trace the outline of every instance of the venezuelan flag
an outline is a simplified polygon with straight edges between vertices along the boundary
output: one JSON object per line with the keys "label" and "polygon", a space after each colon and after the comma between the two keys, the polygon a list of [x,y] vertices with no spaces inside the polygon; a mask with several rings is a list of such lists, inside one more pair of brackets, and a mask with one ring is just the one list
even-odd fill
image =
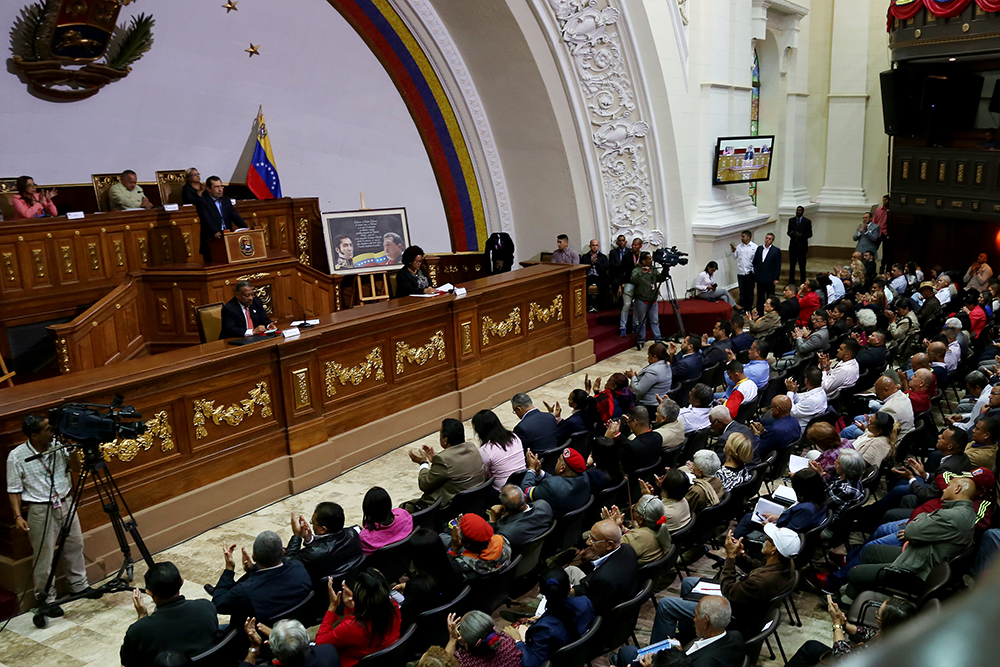
{"label": "venezuelan flag", "polygon": [[275,166],[275,162],[266,128],[262,111],[260,106],[257,118],[257,140],[247,176],[247,185],[258,199],[269,199],[282,197],[279,177]]}

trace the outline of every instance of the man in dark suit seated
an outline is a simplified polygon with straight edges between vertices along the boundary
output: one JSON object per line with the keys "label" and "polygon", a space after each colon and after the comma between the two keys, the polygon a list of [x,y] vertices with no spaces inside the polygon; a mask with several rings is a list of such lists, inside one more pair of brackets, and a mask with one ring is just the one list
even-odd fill
{"label": "man in dark suit seated", "polygon": [[679,351],[674,343],[670,343],[670,359],[673,384],[680,384],[687,380],[700,377],[704,366],[704,362],[700,353],[701,345],[701,339],[694,335],[688,335],[681,344]]}
{"label": "man in dark suit seated", "polygon": [[583,507],[591,498],[591,487],[589,477],[585,475],[587,464],[582,454],[574,449],[567,447],[558,458],[554,467],[554,474],[548,474],[542,471],[539,458],[529,449],[526,453],[526,471],[521,482],[521,487],[528,502],[534,503],[542,499],[549,504],[556,518]]}
{"label": "man in dark suit seated", "polygon": [[768,233],[765,237],[764,244],[757,247],[753,260],[753,273],[756,281],[757,299],[757,312],[763,314],[764,303],[767,297],[775,293],[775,288],[780,279],[782,260],[782,251],[773,244],[775,237],[773,233]]}
{"label": "man in dark suit seated", "polygon": [[632,475],[637,470],[650,467],[658,462],[662,451],[662,435],[651,428],[648,410],[643,406],[635,406],[624,420],[632,433],[632,438],[625,439],[619,431],[619,423],[612,421],[605,432],[605,436],[614,440],[618,449],[622,467],[627,475]]}
{"label": "man in dark suit seated", "polygon": [[206,183],[206,192],[195,204],[201,223],[201,243],[199,251],[203,256],[206,263],[212,261],[209,245],[209,240],[221,238],[224,232],[247,228],[246,224],[233,205],[230,199],[223,196],[224,188],[221,179],[217,176],[210,176]]}
{"label": "man in dark suit seated", "polygon": [[332,502],[321,502],[316,507],[309,521],[302,515],[292,514],[291,523],[293,534],[285,550],[286,558],[299,561],[304,565],[315,587],[326,587],[321,581],[326,576],[343,573],[361,561],[363,554],[358,532],[350,528],[344,529],[345,518],[343,509],[339,504]]}
{"label": "man in dark suit seated", "polygon": [[618,525],[612,520],[606,519],[593,524],[585,548],[579,555],[581,562],[579,567],[570,564],[566,569],[573,587],[572,594],[576,596],[587,596],[591,601],[597,614],[605,616],[617,605],[633,596],[638,586],[638,560],[634,549],[629,545],[621,543],[622,533]]}
{"label": "man in dark suit seated", "polygon": [[236,544],[224,549],[225,569],[210,593],[218,614],[230,614],[230,624],[242,624],[246,618],[254,617],[261,622],[274,622],[279,614],[304,601],[313,588],[309,575],[302,563],[294,560],[283,560],[284,552],[280,538],[274,531],[264,531],[258,535],[253,544],[252,558],[243,550],[243,567],[246,573],[240,580],[235,579],[233,554]]}
{"label": "man in dark suit seated", "polygon": [[260,298],[256,297],[252,284],[248,281],[243,280],[236,283],[234,287],[234,297],[223,306],[221,313],[221,322],[220,339],[245,337],[264,334],[271,323]]}
{"label": "man in dark suit seated", "polygon": [[546,412],[542,412],[533,406],[532,398],[524,393],[517,393],[511,398],[512,411],[519,417],[520,421],[513,429],[513,433],[518,436],[524,449],[532,451],[536,454],[540,455],[558,448],[560,444],[557,437],[558,425],[555,416]]}
{"label": "man in dark suit seated", "polygon": [[[684,650],[692,667],[739,667],[743,662],[746,650],[742,634],[737,631],[726,631],[732,617],[731,606],[725,597],[714,595],[704,597],[696,604],[693,621],[695,632],[695,640]],[[618,653],[612,664],[638,667],[639,663],[635,659],[638,653],[638,648],[634,646],[625,646]],[[656,667],[658,663],[671,664],[664,654],[659,661],[656,656],[683,649],[668,649],[653,654],[652,667]]]}
{"label": "man in dark suit seated", "polygon": [[553,509],[546,500],[536,499],[530,506],[522,489],[512,483],[502,487],[499,498],[501,504],[492,506],[489,510],[490,522],[498,533],[505,537],[515,551],[519,550],[545,533],[554,524]]}
{"label": "man in dark suit seated", "polygon": [[730,338],[732,331],[732,324],[727,320],[720,320],[715,323],[712,334],[714,339],[710,344],[708,340],[708,334],[703,334],[701,342],[703,361],[705,367],[713,365],[717,363],[725,364],[727,360],[726,350],[732,349],[732,344]]}
{"label": "man in dark suit seated", "polygon": [[142,603],[139,589],[133,590],[133,603],[139,619],[127,629],[120,651],[121,664],[125,667],[147,667],[159,652],[170,649],[189,656],[196,655],[210,648],[216,643],[218,632],[218,621],[215,606],[208,600],[201,599],[187,600],[180,592],[183,580],[177,568],[173,563],[165,561],[153,564],[146,573],[144,592],[150,595],[156,607],[151,615]]}

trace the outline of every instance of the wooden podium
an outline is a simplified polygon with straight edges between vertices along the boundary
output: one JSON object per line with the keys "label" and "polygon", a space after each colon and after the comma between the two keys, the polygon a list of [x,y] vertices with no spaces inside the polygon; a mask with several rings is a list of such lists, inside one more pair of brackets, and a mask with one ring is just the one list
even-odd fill
{"label": "wooden podium", "polygon": [[224,233],[220,239],[212,239],[209,244],[212,259],[212,263],[225,264],[235,264],[266,259],[268,255],[263,230],[257,229],[246,229],[240,231]]}

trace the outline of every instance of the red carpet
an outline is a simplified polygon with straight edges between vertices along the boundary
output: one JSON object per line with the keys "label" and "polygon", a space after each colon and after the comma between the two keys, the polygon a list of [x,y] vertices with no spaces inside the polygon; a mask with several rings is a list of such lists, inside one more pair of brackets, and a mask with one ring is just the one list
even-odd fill
{"label": "red carpet", "polygon": [[[620,309],[588,313],[588,325],[590,338],[594,340],[594,350],[597,362],[635,346],[636,336],[631,334],[623,338],[619,336]],[[686,329],[690,333],[710,333],[715,322],[720,319],[729,320],[732,315],[732,308],[724,302],[711,302],[700,299],[692,299],[679,301],[681,315]],[[670,303],[662,300],[659,304],[659,319],[662,336],[667,337],[679,332],[677,321]]]}

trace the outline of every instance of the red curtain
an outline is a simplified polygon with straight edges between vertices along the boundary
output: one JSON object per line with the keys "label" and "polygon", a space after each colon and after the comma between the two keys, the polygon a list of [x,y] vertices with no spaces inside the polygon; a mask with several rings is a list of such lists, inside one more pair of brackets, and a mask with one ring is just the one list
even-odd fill
{"label": "red curtain", "polygon": [[940,18],[948,18],[957,16],[970,4],[971,0],[924,0],[923,3],[927,8],[929,12]]}
{"label": "red curtain", "polygon": [[890,15],[897,19],[903,20],[911,18],[916,15],[919,10],[924,6],[924,0],[892,0],[890,7]]}

